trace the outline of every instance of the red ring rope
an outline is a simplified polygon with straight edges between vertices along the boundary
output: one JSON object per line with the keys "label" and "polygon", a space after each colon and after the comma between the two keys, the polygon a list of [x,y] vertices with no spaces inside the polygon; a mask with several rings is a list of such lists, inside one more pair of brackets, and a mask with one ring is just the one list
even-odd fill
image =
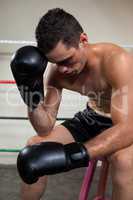
{"label": "red ring rope", "polygon": [[0,84],[15,84],[17,83],[13,80],[0,80]]}

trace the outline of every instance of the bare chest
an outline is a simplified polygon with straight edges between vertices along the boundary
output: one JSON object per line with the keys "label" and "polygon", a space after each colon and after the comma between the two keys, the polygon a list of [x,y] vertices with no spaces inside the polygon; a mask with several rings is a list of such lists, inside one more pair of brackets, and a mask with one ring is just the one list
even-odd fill
{"label": "bare chest", "polygon": [[82,75],[77,78],[73,79],[67,79],[67,81],[64,81],[64,88],[65,88],[69,90],[75,91],[81,94],[81,95],[88,96],[88,103],[92,108],[96,110],[104,113],[108,113],[110,112],[111,94],[112,90],[110,86],[106,83],[102,76],[90,76],[89,74],[85,73],[82,74]]}

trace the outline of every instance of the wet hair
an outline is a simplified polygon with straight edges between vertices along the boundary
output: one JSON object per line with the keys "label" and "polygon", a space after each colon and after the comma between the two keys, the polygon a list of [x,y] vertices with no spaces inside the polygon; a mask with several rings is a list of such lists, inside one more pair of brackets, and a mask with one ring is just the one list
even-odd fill
{"label": "wet hair", "polygon": [[48,11],[40,20],[36,28],[35,34],[36,38],[37,44],[39,48],[44,54],[48,53],[53,49],[54,49],[59,41],[61,41],[68,47],[69,47],[73,46],[78,47],[79,39],[80,39],[80,35],[83,31],[83,29],[77,20],[74,16],[59,8],[55,8]]}

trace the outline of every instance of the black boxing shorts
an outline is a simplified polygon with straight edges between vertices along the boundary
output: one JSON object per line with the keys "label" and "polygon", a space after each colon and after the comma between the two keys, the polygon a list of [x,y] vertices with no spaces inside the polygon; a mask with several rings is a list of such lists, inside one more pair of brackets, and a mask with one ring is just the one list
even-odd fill
{"label": "black boxing shorts", "polygon": [[65,120],[61,125],[62,125],[68,129],[72,135],[76,142],[85,142],[101,133],[103,131],[111,127],[112,125],[112,121],[110,117],[104,116],[97,113],[91,108],[87,105],[87,108],[84,110],[80,112],[76,113],[72,119]]}

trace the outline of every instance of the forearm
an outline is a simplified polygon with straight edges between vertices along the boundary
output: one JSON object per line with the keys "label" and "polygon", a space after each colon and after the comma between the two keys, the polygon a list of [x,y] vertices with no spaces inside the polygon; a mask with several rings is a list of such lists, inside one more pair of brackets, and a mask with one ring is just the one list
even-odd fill
{"label": "forearm", "polygon": [[106,156],[115,152],[123,148],[125,148],[133,143],[133,128],[130,126],[123,124],[118,124],[114,126],[113,127],[108,129],[104,131],[100,134],[94,138],[89,141],[86,142],[85,145],[91,158],[101,157],[102,156]]}
{"label": "forearm", "polygon": [[54,126],[56,120],[56,116],[55,119],[50,113],[45,110],[42,104],[39,104],[38,107],[31,112],[32,111],[28,111],[28,113],[29,119],[32,125],[36,131],[39,136],[40,134],[40,136],[48,134],[52,129]]}

